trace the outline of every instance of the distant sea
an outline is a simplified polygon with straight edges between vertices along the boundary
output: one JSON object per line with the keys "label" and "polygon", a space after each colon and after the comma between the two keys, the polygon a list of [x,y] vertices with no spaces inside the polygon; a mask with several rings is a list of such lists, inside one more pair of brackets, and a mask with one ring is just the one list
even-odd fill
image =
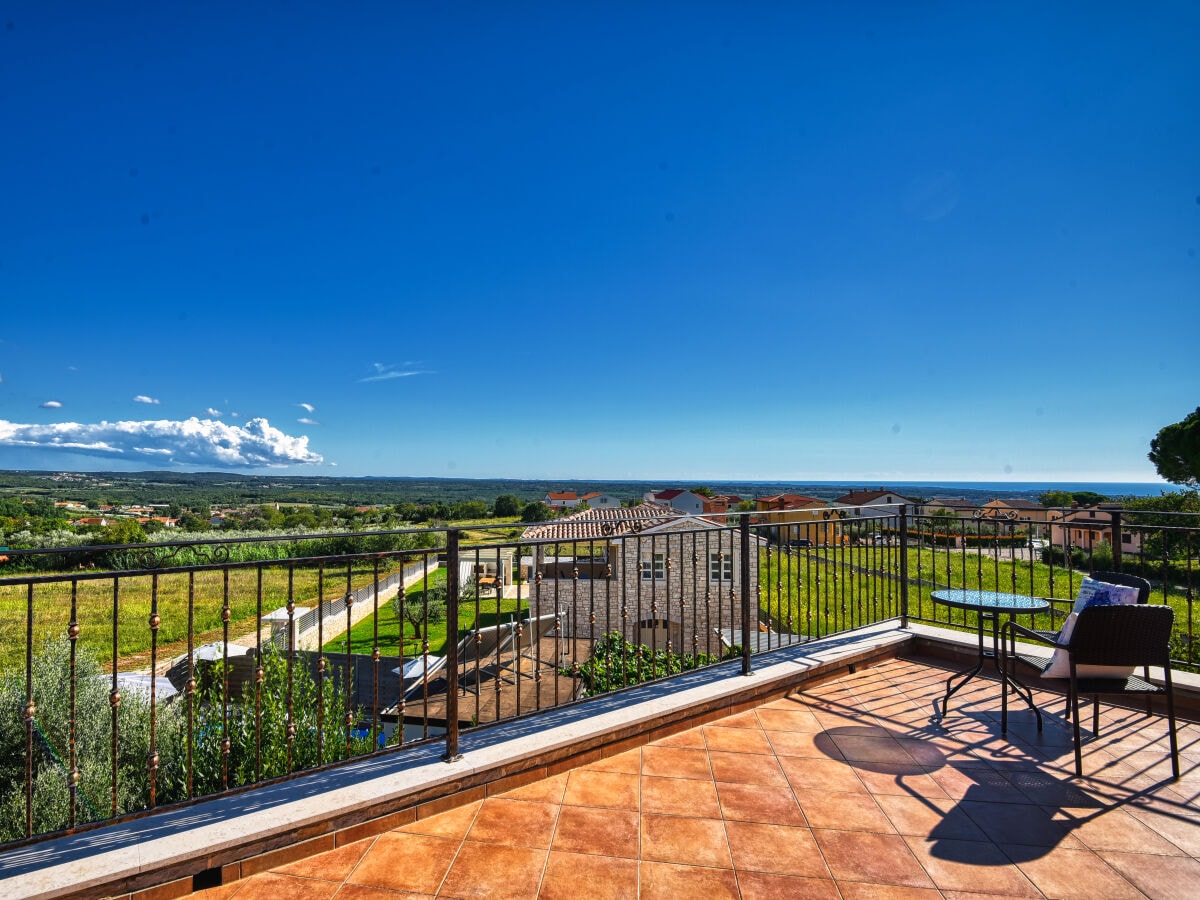
{"label": "distant sea", "polygon": [[755,496],[782,492],[797,493],[830,500],[856,490],[882,488],[921,498],[946,498],[961,497],[971,501],[987,501],[995,498],[1038,500],[1042,494],[1054,490],[1073,492],[1093,492],[1109,498],[1157,496],[1161,493],[1179,490],[1178,486],[1165,483],[1121,482],[992,482],[958,481],[933,482],[861,480],[853,482],[840,481],[784,482],[708,482],[709,486],[717,493]]}

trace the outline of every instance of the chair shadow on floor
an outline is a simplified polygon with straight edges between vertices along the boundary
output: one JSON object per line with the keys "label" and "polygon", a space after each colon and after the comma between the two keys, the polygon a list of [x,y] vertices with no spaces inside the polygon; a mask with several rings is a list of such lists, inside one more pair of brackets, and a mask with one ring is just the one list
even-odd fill
{"label": "chair shadow on floor", "polygon": [[[1170,780],[1134,789],[1105,778],[1101,771],[1080,782],[1065,765],[1061,773],[1047,768],[1057,759],[1070,756],[1073,743],[1070,722],[1047,716],[1048,729],[1038,735],[1032,715],[1013,715],[1009,731],[1036,737],[1028,749],[1002,737],[998,723],[987,711],[967,708],[944,720],[935,699],[928,723],[888,722],[887,714],[872,714],[878,725],[847,725],[828,728],[815,738],[815,746],[829,757],[865,771],[893,777],[897,791],[920,802],[939,819],[924,837],[931,841],[930,853],[940,860],[977,865],[1005,865],[1044,858],[1073,831],[1109,811],[1144,799]],[[927,775],[938,781],[954,803],[948,808],[917,788]],[[962,743],[963,755],[951,750],[952,759],[943,748],[947,739]],[[1178,817],[1190,820],[1195,815],[1180,803]],[[881,738],[890,738],[902,742],[895,753]],[[847,718],[863,713],[849,705],[841,715]],[[1033,755],[1040,749],[1045,751],[1043,759]]]}

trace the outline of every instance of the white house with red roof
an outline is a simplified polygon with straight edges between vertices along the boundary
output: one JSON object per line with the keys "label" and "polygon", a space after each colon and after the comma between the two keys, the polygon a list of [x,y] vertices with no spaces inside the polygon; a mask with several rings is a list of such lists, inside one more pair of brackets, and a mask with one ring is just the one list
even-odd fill
{"label": "white house with red roof", "polygon": [[875,517],[897,515],[902,511],[909,517],[915,516],[919,508],[918,504],[894,491],[880,487],[873,489],[863,488],[846,494],[835,499],[832,505],[838,507],[842,518]]}
{"label": "white house with red roof", "polygon": [[643,497],[644,502],[669,506],[678,511],[692,515],[700,515],[706,512],[707,497],[685,489],[666,489],[664,490],[646,492]]}
{"label": "white house with red roof", "polygon": [[572,509],[582,504],[592,509],[603,508],[619,508],[623,505],[620,498],[597,491],[593,491],[582,494],[572,491],[564,491],[562,492],[549,492],[545,495],[544,502],[552,508],[567,509]]}

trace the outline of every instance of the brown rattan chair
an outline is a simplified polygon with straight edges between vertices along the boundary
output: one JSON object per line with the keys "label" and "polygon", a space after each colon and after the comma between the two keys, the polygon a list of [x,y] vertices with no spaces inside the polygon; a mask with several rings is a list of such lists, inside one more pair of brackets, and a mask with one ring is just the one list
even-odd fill
{"label": "brown rattan chair", "polygon": [[[1043,679],[1043,683],[1065,686],[1073,729],[1076,775],[1082,776],[1082,763],[1079,706],[1081,695],[1093,696],[1092,730],[1094,737],[1099,737],[1099,696],[1143,695],[1149,701],[1156,696],[1165,698],[1173,774],[1176,780],[1180,775],[1170,660],[1170,641],[1174,617],[1173,608],[1163,605],[1089,606],[1079,613],[1068,643],[1057,647],[1068,651],[1070,675],[1069,679]],[[1089,677],[1078,673],[1079,666],[1108,666],[1142,668],[1144,675],[1131,674],[1117,677]],[[1164,681],[1160,684],[1149,680],[1149,666],[1162,667]],[[1007,706],[1007,684],[1003,703]]]}
{"label": "brown rattan chair", "polygon": [[[1062,630],[1044,630],[1025,627],[1011,620],[1004,628],[1004,664],[1020,663],[1042,672],[1050,663],[1052,656],[1040,653],[1029,647],[1028,641],[1058,648]],[[1152,590],[1149,581],[1138,576],[1112,571],[1095,571],[1088,574],[1091,579],[1105,583],[1135,587],[1138,592],[1136,604],[1147,604]],[[1147,698],[1146,709],[1149,714],[1151,700]],[[1017,644],[1018,636],[1025,642],[1022,647]],[[1002,730],[1006,730],[1006,715],[1002,723]],[[1069,698],[1066,714],[1070,714]],[[1040,731],[1041,723],[1039,716],[1038,725]],[[1148,679],[1148,669],[1144,673]]]}
{"label": "brown rattan chair", "polygon": [[[1041,671],[1050,661],[1050,656],[1038,653],[1034,650],[1016,648],[1015,639],[1019,636],[1029,641],[1056,647],[1059,642],[1061,630],[1044,630],[1025,627],[1014,623],[1009,631],[1009,651],[1006,660],[1024,663]],[[1151,585],[1147,580],[1141,577],[1118,572],[1096,571],[1087,576],[1099,582],[1135,587],[1138,591],[1137,604],[1146,604],[1150,599]]]}

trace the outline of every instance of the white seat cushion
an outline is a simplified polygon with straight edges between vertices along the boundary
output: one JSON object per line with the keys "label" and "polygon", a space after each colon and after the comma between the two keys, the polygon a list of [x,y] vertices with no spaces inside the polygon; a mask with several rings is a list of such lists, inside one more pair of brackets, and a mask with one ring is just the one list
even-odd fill
{"label": "white seat cushion", "polygon": [[[1139,590],[1134,586],[1117,585],[1085,577],[1082,582],[1071,613],[1067,618],[1059,634],[1059,643],[1069,643],[1078,614],[1088,606],[1136,604]],[[1123,678],[1132,674],[1134,667],[1081,665],[1077,667],[1077,676],[1081,678]],[[1056,648],[1049,663],[1041,673],[1043,678],[1070,678],[1069,652]]]}

